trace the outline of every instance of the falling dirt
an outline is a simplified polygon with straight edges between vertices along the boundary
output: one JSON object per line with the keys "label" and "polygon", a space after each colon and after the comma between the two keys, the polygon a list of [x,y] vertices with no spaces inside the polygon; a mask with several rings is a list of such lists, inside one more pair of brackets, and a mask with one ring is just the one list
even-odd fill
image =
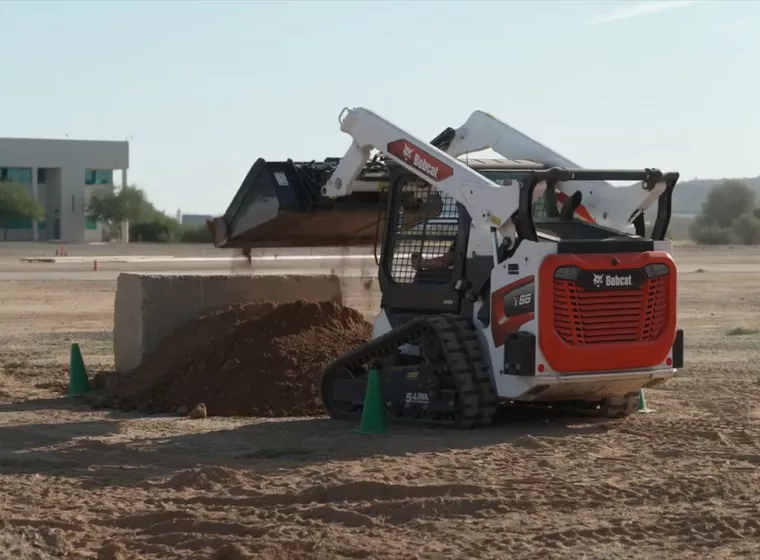
{"label": "falling dirt", "polygon": [[266,301],[235,306],[228,310],[210,315],[173,333],[133,372],[127,375],[116,375],[105,383],[105,389],[89,399],[104,406],[148,412],[173,412],[188,410],[203,402],[209,416],[311,416],[325,413],[319,397],[319,380],[325,365],[340,355],[371,338],[371,326],[358,311],[333,302],[319,303],[300,301],[278,305]]}

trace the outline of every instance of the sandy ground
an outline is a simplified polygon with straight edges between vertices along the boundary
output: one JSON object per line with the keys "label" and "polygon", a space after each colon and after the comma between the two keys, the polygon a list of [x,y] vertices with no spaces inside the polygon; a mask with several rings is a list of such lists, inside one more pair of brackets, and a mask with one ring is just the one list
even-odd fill
{"label": "sandy ground", "polygon": [[[321,419],[280,421],[211,418],[196,420],[93,411],[64,397],[70,343],[80,343],[90,373],[110,367],[114,281],[0,281],[0,530],[0,558],[166,558],[170,559],[315,558],[638,558],[760,558],[760,358],[760,273],[715,271],[719,265],[758,265],[758,253],[741,249],[716,251],[696,249],[676,253],[680,262],[706,270],[680,275],[680,326],[686,330],[686,368],[676,379],[647,393],[647,404],[656,412],[615,422],[592,422],[563,417],[506,418],[489,429],[471,432],[395,429],[385,436],[360,436],[353,427]],[[747,329],[747,334],[729,335],[736,328]]]}

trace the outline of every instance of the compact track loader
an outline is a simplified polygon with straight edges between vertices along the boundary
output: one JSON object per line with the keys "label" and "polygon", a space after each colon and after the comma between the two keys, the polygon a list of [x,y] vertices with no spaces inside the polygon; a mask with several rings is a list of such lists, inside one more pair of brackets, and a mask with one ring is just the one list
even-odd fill
{"label": "compact track loader", "polygon": [[[683,332],[677,328],[677,271],[666,236],[677,173],[648,168],[637,170],[584,170],[484,112],[476,111],[460,129],[448,128],[429,144],[364,108],[342,111],[340,128],[353,138],[345,157],[317,162],[269,162],[259,159],[252,167],[225,214],[209,222],[216,247],[346,246],[375,244],[382,310],[374,322],[374,339],[329,363],[322,375],[321,390],[324,407],[336,419],[360,419],[369,367],[381,367],[386,411],[391,422],[467,428],[489,424],[501,403],[579,408],[592,415],[621,418],[637,410],[639,390],[669,380],[683,365]],[[508,159],[490,160],[460,157],[490,147]],[[656,201],[658,207],[648,236],[644,214]],[[608,181],[636,181],[629,187],[614,186]]]}

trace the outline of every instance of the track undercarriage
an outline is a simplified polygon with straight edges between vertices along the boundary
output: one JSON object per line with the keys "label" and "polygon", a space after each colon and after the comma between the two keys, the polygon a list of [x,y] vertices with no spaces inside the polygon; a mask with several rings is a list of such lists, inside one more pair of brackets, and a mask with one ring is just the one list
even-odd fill
{"label": "track undercarriage", "polygon": [[[476,333],[464,318],[454,315],[438,315],[417,318],[359,347],[334,361],[325,369],[322,379],[322,400],[329,414],[335,419],[358,420],[362,415],[368,368],[378,366],[383,370],[383,395],[390,423],[408,423],[459,428],[468,428],[490,424],[496,410],[497,400],[491,382],[488,366],[482,353]],[[399,347],[412,344],[420,349],[420,356],[400,354]]]}
{"label": "track undercarriage", "polygon": [[[465,429],[490,425],[500,407],[526,407],[525,403],[501,403],[494,390],[489,367],[472,324],[464,317],[452,313],[419,317],[368,342],[330,363],[323,373],[321,383],[321,399],[330,416],[335,419],[359,421],[362,415],[369,368],[376,368],[382,371],[383,398],[389,423]],[[550,403],[552,410],[604,418],[626,417],[636,411],[638,404],[638,392],[623,397],[596,402]],[[418,355],[403,353],[399,349],[405,345],[418,349]],[[547,408],[547,402],[527,408]]]}

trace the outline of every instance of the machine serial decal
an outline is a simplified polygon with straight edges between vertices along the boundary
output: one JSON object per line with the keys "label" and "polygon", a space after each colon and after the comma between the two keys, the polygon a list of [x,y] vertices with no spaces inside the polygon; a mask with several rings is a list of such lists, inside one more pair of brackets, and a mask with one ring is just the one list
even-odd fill
{"label": "machine serial decal", "polygon": [[428,394],[424,392],[407,392],[405,395],[405,402],[408,404],[429,404],[430,400]]}
{"label": "machine serial decal", "polygon": [[495,291],[492,295],[491,307],[492,313],[491,329],[494,344],[497,348],[504,345],[507,335],[518,331],[522,325],[534,319],[535,315],[535,277],[531,275],[511,283]]}
{"label": "machine serial decal", "polygon": [[409,165],[416,168],[428,177],[438,182],[442,181],[451,177],[454,173],[453,168],[404,139],[399,139],[387,144],[387,152],[402,160]]}

